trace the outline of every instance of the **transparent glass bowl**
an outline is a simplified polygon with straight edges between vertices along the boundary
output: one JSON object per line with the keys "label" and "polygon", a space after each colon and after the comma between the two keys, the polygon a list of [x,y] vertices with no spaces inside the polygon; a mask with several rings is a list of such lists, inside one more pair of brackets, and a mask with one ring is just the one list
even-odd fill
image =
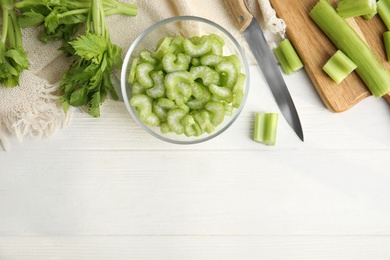
{"label": "transparent glass bowl", "polygon": [[[125,104],[129,112],[136,122],[146,131],[153,136],[167,142],[178,144],[193,144],[203,142],[211,139],[219,135],[229,128],[235,121],[244,107],[248,95],[249,85],[249,66],[243,51],[239,44],[229,32],[219,25],[209,20],[193,16],[177,16],[160,21],[146,29],[142,34],[137,37],[130,47],[124,59],[121,74],[121,90]],[[216,34],[224,39],[225,43],[223,50],[223,56],[235,54],[239,59],[241,63],[241,72],[247,76],[244,85],[244,97],[239,108],[234,108],[232,116],[225,116],[224,121],[219,125],[215,129],[211,134],[205,133],[199,136],[191,136],[189,137],[184,134],[179,135],[175,133],[161,133],[160,127],[154,127],[144,124],[139,118],[135,109],[131,106],[129,102],[132,96],[132,85],[128,81],[129,74],[133,59],[139,56],[139,52],[145,49],[154,51],[158,40],[164,37],[180,35],[187,38],[194,36],[208,35],[209,34]]]}

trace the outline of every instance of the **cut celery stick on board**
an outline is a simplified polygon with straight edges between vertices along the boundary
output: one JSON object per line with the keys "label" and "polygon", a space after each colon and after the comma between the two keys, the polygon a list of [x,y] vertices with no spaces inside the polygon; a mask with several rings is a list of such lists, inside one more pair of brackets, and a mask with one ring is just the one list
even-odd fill
{"label": "cut celery stick on board", "polygon": [[357,65],[352,61],[340,50],[338,50],[327,62],[323,67],[323,70],[338,84],[342,82],[352,71],[356,69]]}
{"label": "cut celery stick on board", "polygon": [[[322,69],[323,64],[338,50],[333,44],[309,17],[309,13],[318,1],[316,0],[270,0],[271,4],[276,11],[278,17],[282,18],[287,23],[287,36],[293,44],[303,63],[306,71],[325,106],[332,112],[342,112],[351,108],[362,100],[372,95],[355,71],[339,84],[335,83]],[[365,40],[384,65],[390,70],[390,64],[387,59],[382,38],[384,33],[387,29],[377,14],[372,19],[368,20],[361,17],[349,18],[348,22],[356,25],[357,33],[363,35]],[[390,104],[390,94],[388,93],[384,97]],[[332,6],[337,7],[337,0],[331,0]]]}
{"label": "cut celery stick on board", "polygon": [[376,12],[376,0],[340,0],[337,5],[336,9],[340,16],[345,17],[345,18],[369,15]]}
{"label": "cut celery stick on board", "polygon": [[387,58],[388,61],[390,61],[390,31],[388,31],[383,34],[383,39],[385,47]]}

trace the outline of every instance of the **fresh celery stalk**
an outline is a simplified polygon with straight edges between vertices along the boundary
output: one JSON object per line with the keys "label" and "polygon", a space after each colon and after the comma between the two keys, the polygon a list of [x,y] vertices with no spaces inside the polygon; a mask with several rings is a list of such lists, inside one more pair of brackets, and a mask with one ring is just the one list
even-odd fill
{"label": "fresh celery stalk", "polygon": [[378,14],[384,23],[388,30],[390,30],[390,0],[379,0],[377,3],[377,10]]}
{"label": "fresh celery stalk", "polygon": [[360,16],[372,14],[374,12],[376,12],[376,0],[342,0],[338,2],[337,7],[337,11],[339,15],[345,18],[355,17]]}
{"label": "fresh celery stalk", "polygon": [[323,70],[338,84],[340,83],[357,67],[355,63],[348,58],[342,51],[338,50],[337,50],[335,54],[327,61],[323,67]]}
{"label": "fresh celery stalk", "polygon": [[276,138],[278,119],[278,114],[276,113],[266,113],[258,112],[255,116],[254,141],[262,143],[269,146],[274,146],[276,142]]}
{"label": "fresh celery stalk", "polygon": [[387,59],[389,62],[390,60],[390,31],[387,31],[383,33],[383,37],[384,43]]}
{"label": "fresh celery stalk", "polygon": [[334,44],[337,48],[347,55],[357,66],[356,71],[373,95],[378,98],[389,92],[390,92],[390,73],[370,48],[351,27],[336,11],[327,0],[320,0],[309,13],[310,16],[313,20],[322,30]]}
{"label": "fresh celery stalk", "polygon": [[303,64],[300,58],[292,44],[290,40],[288,39],[283,39],[285,40],[281,41],[277,48],[275,48],[274,52],[276,57],[280,63],[285,73],[289,75],[297,71],[303,67]]}

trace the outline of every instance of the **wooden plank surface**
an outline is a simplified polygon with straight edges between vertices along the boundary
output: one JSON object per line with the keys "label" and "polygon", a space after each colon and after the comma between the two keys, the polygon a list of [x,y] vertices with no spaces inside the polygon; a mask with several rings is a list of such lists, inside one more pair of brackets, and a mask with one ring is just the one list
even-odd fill
{"label": "wooden plank surface", "polygon": [[219,137],[203,144],[187,146],[167,144],[150,136],[131,119],[123,102],[107,100],[103,105],[101,118],[93,118],[76,110],[71,125],[55,134],[51,139],[17,141],[11,137],[9,152],[0,151],[0,259],[10,260],[93,259],[135,259],[139,260],[164,259],[249,259],[390,259],[390,234],[389,171],[385,165],[390,153],[390,108],[386,102],[369,97],[344,113],[335,114],[325,108],[304,71],[288,76],[284,75],[300,115],[305,135],[305,143],[301,142],[281,116],[278,127],[277,145],[271,148],[252,141],[254,112],[279,112],[278,107],[257,66],[251,66],[251,93],[237,122]]}
{"label": "wooden plank surface", "polygon": [[351,259],[356,260],[387,260],[390,256],[390,237],[376,236],[308,236],[297,235],[293,236],[259,236],[243,235],[239,236],[231,235],[220,235],[200,236],[192,235],[174,236],[129,235],[125,236],[53,236],[44,237],[36,236],[12,237],[0,237],[0,259],[15,260],[67,260],[71,259],[116,260],[130,259],[143,260],[159,260],[163,259],[172,260],[236,260],[281,259],[285,260],[296,259],[337,260]]}
{"label": "wooden plank surface", "polygon": [[[329,58],[334,54],[337,49],[309,17],[309,13],[318,0],[298,0],[294,1],[286,0],[271,0],[271,3],[277,13],[278,17],[282,18],[287,23],[287,34],[300,56],[305,66],[305,69],[324,103],[328,109],[334,112],[339,112],[346,111],[371,94],[355,71],[345,79],[342,83],[338,84],[334,82],[322,71],[322,67]],[[368,21],[361,18],[355,18],[358,27],[364,36],[368,44],[389,70],[390,68],[390,63],[387,62],[382,41],[382,33],[387,30],[378,15]],[[384,98],[390,102],[390,94],[386,94]],[[334,6],[337,1],[332,0],[330,1]]]}

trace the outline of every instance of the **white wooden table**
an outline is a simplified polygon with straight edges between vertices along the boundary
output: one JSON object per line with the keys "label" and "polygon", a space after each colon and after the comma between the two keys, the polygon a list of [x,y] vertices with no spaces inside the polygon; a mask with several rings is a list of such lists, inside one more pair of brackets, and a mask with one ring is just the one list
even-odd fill
{"label": "white wooden table", "polygon": [[280,112],[257,66],[251,68],[251,87],[246,106],[235,124],[220,136],[206,143],[189,146],[167,144],[154,138],[142,130],[130,116],[122,102],[107,101],[103,106],[101,118],[95,119],[76,110],[70,126],[56,133],[51,139],[18,141],[11,138],[11,148],[8,152],[0,151],[0,259],[243,259],[390,259],[390,106],[382,99],[368,98],[346,112],[335,114],[325,108],[304,72],[285,77],[299,113],[306,141],[302,143],[280,115],[276,147],[269,147],[252,141],[254,112]]}

